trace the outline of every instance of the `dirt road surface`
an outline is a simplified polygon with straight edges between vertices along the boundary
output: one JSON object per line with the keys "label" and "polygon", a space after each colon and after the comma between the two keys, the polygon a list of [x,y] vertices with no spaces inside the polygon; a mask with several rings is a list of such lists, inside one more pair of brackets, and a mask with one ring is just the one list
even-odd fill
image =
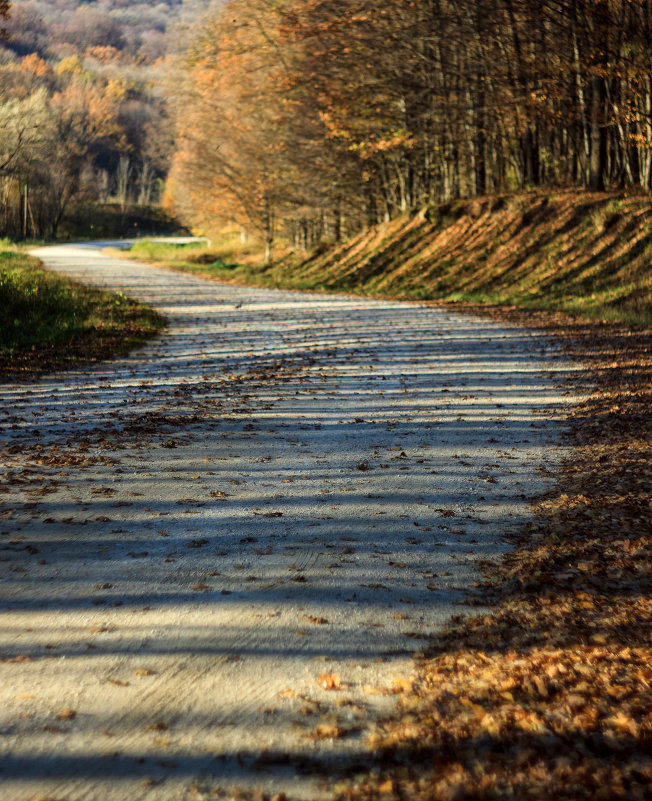
{"label": "dirt road surface", "polygon": [[476,614],[483,599],[473,594],[480,561],[498,557],[506,547],[504,537],[528,515],[528,499],[546,488],[563,449],[558,444],[563,408],[570,402],[559,381],[565,366],[546,342],[526,330],[422,305],[235,287],[104,255],[97,243],[44,248],[35,253],[51,268],[152,304],[170,319],[166,332],[126,359],[0,389],[1,516],[0,523],[0,793],[4,801],[138,801],[210,798],[236,785],[306,799],[327,797],[351,761],[364,760],[367,723],[391,708],[425,637],[458,613]]}

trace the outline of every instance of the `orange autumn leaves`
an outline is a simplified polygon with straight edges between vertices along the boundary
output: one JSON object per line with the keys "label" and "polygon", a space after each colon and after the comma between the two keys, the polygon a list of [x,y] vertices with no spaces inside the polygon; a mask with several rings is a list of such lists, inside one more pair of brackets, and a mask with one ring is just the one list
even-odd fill
{"label": "orange autumn leaves", "polygon": [[268,238],[273,238],[276,185],[280,179],[278,156],[281,145],[281,127],[282,105],[278,101],[276,89],[281,71],[273,45],[267,41],[265,30],[268,23],[265,14],[261,20],[242,2],[232,2],[229,13],[208,22],[188,55],[183,73],[185,80],[177,99],[178,106],[177,149],[168,183],[169,199],[199,227],[209,226],[212,220],[234,221]]}
{"label": "orange autumn leaves", "polygon": [[493,316],[550,327],[571,356],[587,364],[593,392],[574,408],[570,437],[576,451],[562,469],[558,490],[537,506],[539,516],[520,535],[504,564],[488,568],[487,597],[496,597],[493,613],[454,622],[421,658],[413,691],[406,692],[393,718],[377,726],[370,741],[376,755],[376,769],[340,791],[341,798],[361,800],[390,797],[413,801],[451,801],[458,798],[609,799],[648,799],[652,776],[649,755],[652,743],[652,649],[649,643],[652,509],[647,492],[652,468],[650,401],[651,331],[633,332],[625,328],[570,323],[557,315],[530,317],[525,313],[494,309]]}
{"label": "orange autumn leaves", "polygon": [[178,139],[168,194],[169,201],[196,226],[210,227],[234,220],[272,241],[279,232],[303,248],[334,240],[435,202],[543,186],[576,185],[597,190],[610,186],[652,187],[652,133],[646,111],[652,98],[649,74],[651,8],[643,2],[522,3],[511,0],[425,3],[396,0],[291,0],[276,4],[259,0],[231,0],[199,25],[175,87]]}
{"label": "orange autumn leaves", "polygon": [[[341,44],[351,33],[350,24],[365,26],[373,15],[349,13],[323,21],[319,4],[297,2],[278,5],[232,0],[220,14],[207,18],[189,50],[181,71],[182,80],[174,93],[177,106],[177,147],[167,187],[167,202],[198,228],[206,229],[233,221],[268,241],[291,231],[305,243],[320,230],[339,239],[344,219],[357,226],[362,206],[361,191],[376,168],[372,160],[381,152],[387,157],[412,147],[395,94],[379,88],[367,101],[366,68],[378,58],[371,41],[359,42],[366,54],[362,65],[357,50],[350,54]],[[313,219],[316,210],[321,219],[317,227]],[[380,16],[387,19],[385,8]]]}

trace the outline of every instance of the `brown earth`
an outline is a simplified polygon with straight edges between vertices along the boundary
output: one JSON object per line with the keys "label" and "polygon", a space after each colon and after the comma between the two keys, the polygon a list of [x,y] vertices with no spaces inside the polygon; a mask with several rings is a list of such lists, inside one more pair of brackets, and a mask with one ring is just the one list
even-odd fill
{"label": "brown earth", "polygon": [[547,195],[539,193],[453,202],[373,228],[339,246],[305,261],[291,270],[291,282],[352,291],[424,299],[435,298],[486,303],[515,304],[521,307],[564,310],[599,318],[632,322],[651,313],[652,210],[649,196],[606,193],[592,194],[568,191]]}
{"label": "brown earth", "polygon": [[416,215],[406,215],[364,231],[336,247],[322,246],[310,255],[288,251],[279,245],[274,262],[264,265],[260,244],[242,245],[232,237],[216,237],[214,245],[189,252],[157,250],[147,255],[172,267],[232,283],[369,295],[377,297],[470,302],[485,305],[515,305],[520,308],[570,312],[588,319],[652,325],[652,204],[649,196],[618,193],[590,193],[569,190],[457,201],[429,208]]}

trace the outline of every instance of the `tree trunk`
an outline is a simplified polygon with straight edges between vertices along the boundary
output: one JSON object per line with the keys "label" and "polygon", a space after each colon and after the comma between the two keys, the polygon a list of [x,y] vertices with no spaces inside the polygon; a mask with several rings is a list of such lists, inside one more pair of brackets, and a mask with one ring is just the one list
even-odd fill
{"label": "tree trunk", "polygon": [[605,177],[607,162],[607,140],[604,116],[605,86],[604,77],[595,74],[591,79],[591,102],[590,135],[589,187],[593,191],[603,191],[605,187]]}
{"label": "tree trunk", "polygon": [[523,161],[523,171],[524,183],[530,187],[539,185],[540,181],[540,167],[539,150],[537,138],[532,128],[528,127],[521,139],[521,145]]}

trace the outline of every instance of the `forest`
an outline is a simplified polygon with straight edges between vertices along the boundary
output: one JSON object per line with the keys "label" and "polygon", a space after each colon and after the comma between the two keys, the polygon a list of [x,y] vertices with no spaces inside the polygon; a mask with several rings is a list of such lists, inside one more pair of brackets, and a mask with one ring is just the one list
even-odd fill
{"label": "forest", "polygon": [[364,228],[448,200],[547,187],[622,188],[648,193],[652,187],[652,2],[644,0],[232,0],[205,5],[201,0],[130,4],[123,0],[102,0],[84,5],[75,0],[28,0],[5,8],[5,35],[0,54],[0,236],[56,238],[63,221],[80,213],[92,228],[91,211],[158,205],[196,231],[213,232],[228,224],[264,241],[269,255],[277,239],[305,249],[340,240]]}
{"label": "forest", "polygon": [[196,227],[210,228],[218,220],[232,220],[264,237],[270,249],[275,237],[287,237],[299,248],[337,240],[363,228],[443,200],[547,187],[572,186],[595,190],[615,187],[649,191],[652,186],[652,4],[647,0],[320,0],[233,0],[201,22],[180,65],[176,96],[176,144],[168,185],[168,202]]}
{"label": "forest", "polygon": [[189,17],[197,6],[176,1],[134,4],[119,0],[103,0],[87,5],[74,0],[26,0],[3,6],[3,35],[0,41],[0,237],[53,239],[64,232],[91,236],[108,213],[120,222],[134,206],[146,211],[158,203],[172,147],[171,126],[165,101],[165,60],[168,49],[168,30],[180,21],[183,12]]}

